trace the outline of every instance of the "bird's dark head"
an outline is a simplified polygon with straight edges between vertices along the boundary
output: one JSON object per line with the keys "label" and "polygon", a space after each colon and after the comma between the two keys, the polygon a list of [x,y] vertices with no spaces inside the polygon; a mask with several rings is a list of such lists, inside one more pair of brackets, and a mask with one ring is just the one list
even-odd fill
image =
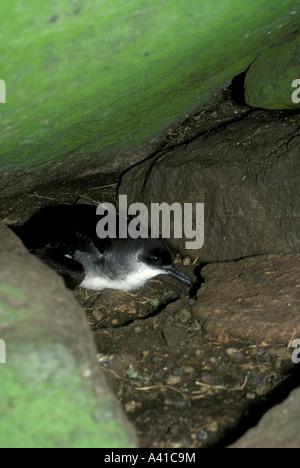
{"label": "bird's dark head", "polygon": [[140,259],[146,264],[153,267],[157,268],[164,267],[168,266],[172,264],[172,256],[170,251],[164,242],[160,239],[146,239],[146,241],[142,247],[140,254]]}
{"label": "bird's dark head", "polygon": [[167,274],[172,276],[191,287],[193,283],[190,277],[182,273],[176,269],[172,262],[172,255],[169,249],[162,239],[145,239],[146,242],[144,242],[141,248],[139,258],[144,264],[151,268],[155,271],[159,271],[155,274]]}

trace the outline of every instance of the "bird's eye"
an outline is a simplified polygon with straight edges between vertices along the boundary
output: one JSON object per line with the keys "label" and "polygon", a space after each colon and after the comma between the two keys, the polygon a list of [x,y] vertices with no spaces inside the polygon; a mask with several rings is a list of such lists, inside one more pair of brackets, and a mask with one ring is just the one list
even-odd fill
{"label": "bird's eye", "polygon": [[157,262],[159,261],[159,257],[155,256],[153,256],[152,259],[152,261],[156,263]]}

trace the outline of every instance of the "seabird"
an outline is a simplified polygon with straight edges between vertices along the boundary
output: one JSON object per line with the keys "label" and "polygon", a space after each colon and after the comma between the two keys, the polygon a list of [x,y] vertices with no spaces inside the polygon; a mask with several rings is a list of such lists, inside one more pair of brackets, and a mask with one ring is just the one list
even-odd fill
{"label": "seabird", "polygon": [[190,287],[193,283],[190,277],[177,270],[173,264],[171,252],[163,240],[159,238],[143,238],[133,239],[129,237],[124,239],[118,238],[110,238],[102,239],[97,236],[96,225],[99,218],[96,214],[96,207],[89,205],[57,205],[44,208],[28,220],[24,225],[12,228],[22,240],[27,249],[63,277],[67,287],[73,289],[80,287],[100,291],[107,288],[129,291],[142,287],[149,279],[161,274],[171,275]]}

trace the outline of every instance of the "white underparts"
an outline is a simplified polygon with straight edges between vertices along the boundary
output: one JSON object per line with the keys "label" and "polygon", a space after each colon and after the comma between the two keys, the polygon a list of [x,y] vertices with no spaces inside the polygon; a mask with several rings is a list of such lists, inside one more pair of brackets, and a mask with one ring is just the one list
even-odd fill
{"label": "white underparts", "polygon": [[87,274],[84,280],[80,285],[80,287],[88,289],[97,290],[102,290],[107,288],[111,289],[115,289],[123,291],[129,291],[140,288],[145,284],[152,278],[160,274],[167,274],[164,270],[156,268],[152,268],[140,262],[136,267],[134,271],[128,274],[125,278],[120,277],[113,280],[108,277],[104,275],[97,276],[95,273],[91,273],[87,272]]}

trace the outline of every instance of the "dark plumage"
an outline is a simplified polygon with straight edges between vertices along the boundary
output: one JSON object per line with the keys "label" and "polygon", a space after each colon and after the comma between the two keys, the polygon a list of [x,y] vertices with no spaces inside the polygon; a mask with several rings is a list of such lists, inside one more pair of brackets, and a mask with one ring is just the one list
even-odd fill
{"label": "dark plumage", "polygon": [[100,239],[96,232],[96,225],[100,218],[96,214],[96,207],[88,205],[59,205],[44,208],[22,226],[13,229],[22,240],[30,252],[35,255],[64,278],[67,287],[73,289],[78,286],[96,290],[111,288],[129,291],[141,287],[150,279],[160,274],[169,274],[186,284],[192,287],[192,279],[180,272],[173,266],[171,253],[162,239],[133,239],[129,238],[123,239]]}

